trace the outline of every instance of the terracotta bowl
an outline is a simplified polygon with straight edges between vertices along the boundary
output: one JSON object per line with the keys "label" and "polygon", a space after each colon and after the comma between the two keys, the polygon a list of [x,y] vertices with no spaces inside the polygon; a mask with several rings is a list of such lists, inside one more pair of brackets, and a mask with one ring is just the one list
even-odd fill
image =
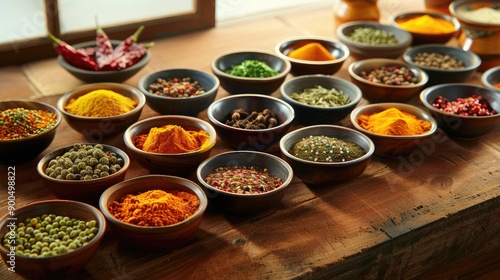
{"label": "terracotta bowl", "polygon": [[[138,62],[134,65],[130,67],[124,69],[113,71],[94,71],[77,68],[69,63],[63,58],[59,55],[57,58],[58,64],[75,77],[87,83],[95,83],[110,82],[119,83],[124,81],[130,78],[139,72],[143,68],[146,66],[151,59],[151,54],[149,50],[148,50],[145,56]],[[82,42],[83,43],[74,44],[73,47],[77,48],[81,48],[96,47],[95,39],[94,41]],[[113,47],[116,47],[121,41],[119,40],[111,40]]]}
{"label": "terracotta bowl", "polygon": [[[437,122],[440,128],[444,130],[448,135],[455,138],[470,139],[478,138],[494,130],[500,122],[500,94],[496,91],[479,86],[459,83],[449,83],[447,84],[437,85],[429,87],[423,90],[420,95],[420,100],[424,106],[428,109]],[[446,113],[431,106],[438,96],[442,96],[451,100],[455,100],[458,98],[470,97],[473,93],[484,97],[484,98],[497,113],[491,116],[461,116],[450,113]]]}
{"label": "terracotta bowl", "polygon": [[482,74],[481,78],[481,82],[483,86],[492,90],[500,91],[500,87],[498,86],[494,86],[500,83],[500,66],[498,66],[490,69],[489,69]]}
{"label": "terracotta bowl", "polygon": [[[217,136],[215,129],[210,123],[195,117],[174,115],[168,116],[160,116],[148,118],[135,123],[128,128],[125,132],[123,138],[129,154],[139,165],[153,173],[157,173],[171,175],[187,175],[193,172],[201,162],[210,156],[211,151],[215,145]],[[174,153],[166,154],[150,152],[145,151],[138,148],[133,144],[133,139],[139,135],[148,133],[151,128],[165,126],[163,125],[179,125],[186,130],[204,130],[208,132],[210,136],[209,144],[202,150],[184,153]]]}
{"label": "terracotta bowl", "polygon": [[103,144],[104,150],[115,153],[124,160],[123,167],[117,172],[101,178],[88,180],[70,180],[53,178],[45,174],[45,171],[50,161],[72,149],[73,145],[60,148],[44,156],[38,163],[37,168],[37,172],[43,181],[46,188],[54,195],[58,198],[80,201],[96,205],[101,193],[107,188],[115,184],[124,180],[130,164],[130,160],[127,153],[118,148]]}
{"label": "terracotta bowl", "polygon": [[[313,36],[302,36],[300,37],[295,37],[284,40],[276,44],[275,51],[278,56],[289,61],[292,67],[290,73],[295,76],[314,74],[319,74],[332,75],[339,71],[343,64],[350,54],[348,47],[342,43],[333,41],[330,38]],[[318,43],[325,47],[331,55],[335,58],[334,60],[320,61],[304,60],[292,58],[288,56],[289,53],[309,43]]]}
{"label": "terracotta bowl", "polygon": [[[341,126],[331,125],[316,125],[309,126],[292,131],[286,134],[280,141],[280,149],[282,158],[292,166],[295,175],[305,183],[311,185],[333,185],[342,183],[353,179],[361,175],[368,165],[375,149],[373,142],[365,135],[355,130]],[[306,137],[313,136],[320,136],[320,135],[353,141],[361,146],[367,153],[361,157],[350,161],[342,162],[319,162],[304,160],[290,154],[290,150],[294,144]]]}
{"label": "terracotta bowl", "polygon": [[[417,96],[427,83],[429,78],[427,74],[422,69],[403,63],[398,60],[388,59],[366,59],[351,63],[348,68],[348,72],[353,83],[360,88],[363,94],[363,97],[372,103],[387,102],[406,102]],[[369,81],[361,76],[361,71],[369,71],[372,69],[384,66],[395,66],[408,68],[414,75],[417,79],[417,83],[410,85],[388,85]]]}
{"label": "terracotta bowl", "polygon": [[[280,88],[281,98],[292,106],[295,112],[295,119],[302,124],[306,125],[323,124],[330,124],[340,121],[349,115],[352,110],[358,105],[362,98],[362,92],[357,86],[350,82],[336,77],[323,75],[305,75],[287,80]],[[293,93],[317,86],[318,85],[328,89],[334,89],[341,91],[349,96],[350,101],[348,104],[336,107],[320,107],[302,103],[290,97]]]}
{"label": "terracotta bowl", "polygon": [[[422,11],[416,11],[414,12],[400,12],[392,15],[390,19],[390,23],[394,26],[402,30],[409,32],[412,36],[412,45],[428,44],[432,43],[441,44],[445,44],[455,36],[460,29],[460,24],[457,19],[448,14],[438,12]],[[423,16],[426,15],[435,18],[442,19],[451,23],[455,27],[452,31],[444,33],[437,34],[429,33],[429,30],[419,30],[419,32],[410,31],[401,26],[400,23],[418,17]]]}
{"label": "terracotta bowl", "polygon": [[[291,65],[289,61],[274,54],[261,51],[242,51],[223,54],[213,59],[211,63],[211,70],[220,81],[221,86],[230,94],[255,93],[269,95],[278,89],[285,79],[291,69]],[[225,72],[233,66],[241,63],[246,60],[257,60],[265,63],[279,73],[278,75],[271,77],[263,78],[241,77],[229,74]]]}
{"label": "terracotta bowl", "polygon": [[[187,179],[179,177],[158,174],[136,177],[119,183],[107,189],[101,196],[99,203],[99,208],[104,215],[111,229],[122,242],[133,247],[143,250],[158,250],[177,247],[184,245],[195,237],[198,230],[208,203],[207,198],[202,188],[195,183]],[[156,189],[158,190],[171,191],[175,190],[187,192],[194,194],[199,198],[200,202],[199,208],[192,216],[181,222],[166,226],[141,226],[128,223],[121,221],[112,215],[109,209],[111,203],[118,200],[128,194],[135,194]]]}
{"label": "terracotta bowl", "polygon": [[[200,164],[196,172],[198,180],[205,190],[209,199],[222,209],[231,213],[238,214],[253,214],[261,212],[277,206],[283,197],[293,177],[293,171],[289,164],[280,158],[270,154],[256,151],[232,151],[216,155],[206,160]],[[210,174],[214,172],[217,167],[230,166],[252,166],[260,168],[267,168],[269,173],[281,179],[282,185],[275,189],[264,193],[246,194],[233,193],[220,190],[206,183],[205,178]]]}
{"label": "terracotta bowl", "polygon": [[[87,84],[79,86],[65,93],[57,102],[57,107],[62,113],[67,123],[77,132],[83,134],[85,138],[91,142],[100,143],[106,138],[112,137],[120,134],[139,119],[143,108],[146,102],[144,94],[134,87],[125,84],[111,83],[95,83],[93,84]],[[91,117],[81,116],[69,113],[64,109],[70,100],[79,97],[95,90],[99,89],[110,90],[136,100],[137,104],[135,108],[124,114],[107,117]]]}
{"label": "terracotta bowl", "polygon": [[0,162],[11,163],[16,163],[28,161],[34,158],[45,150],[52,143],[56,133],[56,130],[60,123],[62,118],[60,111],[48,104],[42,102],[30,100],[13,99],[15,100],[10,100],[0,101],[0,112],[8,109],[19,108],[23,108],[33,110],[44,110],[49,111],[57,115],[56,122],[52,128],[36,135],[20,139],[6,140],[0,140]]}
{"label": "terracotta bowl", "polygon": [[[403,155],[407,155],[418,148],[420,144],[424,143],[426,141],[432,141],[431,137],[436,131],[438,126],[432,115],[423,109],[412,105],[400,103],[378,103],[376,104],[370,104],[361,106],[353,110],[350,116],[351,122],[356,129],[370,138],[373,142],[375,146],[374,154],[382,156],[397,157]],[[423,134],[406,136],[377,134],[363,128],[358,123],[358,118],[362,115],[369,115],[381,112],[390,108],[396,108],[402,111],[415,115],[419,119],[427,120],[431,123],[431,127],[429,131]]]}
{"label": "terracotta bowl", "polygon": [[[166,69],[149,74],[141,78],[138,84],[139,90],[145,95],[147,105],[155,111],[163,115],[179,115],[196,116],[202,111],[208,108],[209,105],[214,101],[218,91],[220,83],[217,77],[207,72],[194,69]],[[148,90],[149,86],[159,78],[166,79],[171,79],[176,78],[181,79],[190,77],[192,82],[197,81],[204,88],[205,93],[195,96],[184,98],[175,98],[157,95],[149,92]]]}
{"label": "terracotta bowl", "polygon": [[[210,121],[217,131],[217,135],[224,143],[232,148],[239,150],[248,150],[263,151],[279,141],[279,140],[288,130],[294,118],[294,109],[286,102],[277,98],[269,96],[257,94],[239,94],[222,98],[217,100],[209,106],[207,113]],[[239,128],[226,124],[226,120],[231,120],[231,111],[235,109],[242,109],[247,112],[257,111],[261,112],[265,109],[271,110],[276,116],[278,125],[271,128],[261,129],[249,129]]]}
{"label": "terracotta bowl", "polygon": [[[32,203],[15,209],[16,224],[26,219],[47,214],[54,214],[87,221],[95,220],[97,223],[98,230],[94,237],[88,244],[73,251],[54,256],[46,257],[29,257],[17,254],[14,261],[15,269],[15,273],[27,279],[65,279],[74,275],[84,268],[91,260],[97,251],[103,238],[106,227],[106,222],[104,217],[100,211],[93,206],[80,202],[65,200],[46,200]],[[9,231],[8,225],[12,222],[11,218],[14,218],[8,214],[1,218],[0,223],[0,236],[4,237]],[[9,250],[0,245],[0,253],[8,268],[12,266],[8,263],[11,259]]]}

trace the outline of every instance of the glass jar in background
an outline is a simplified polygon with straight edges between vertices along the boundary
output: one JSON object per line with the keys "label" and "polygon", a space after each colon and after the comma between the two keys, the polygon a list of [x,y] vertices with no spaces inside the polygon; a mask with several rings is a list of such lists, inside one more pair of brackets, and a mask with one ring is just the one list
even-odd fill
{"label": "glass jar in background", "polygon": [[336,0],[333,5],[334,21],[337,26],[343,23],[353,21],[362,20],[366,20],[379,21],[380,17],[380,13],[379,9],[377,5],[377,0]]}
{"label": "glass jar in background", "polygon": [[430,11],[446,13],[446,14],[450,14],[449,6],[453,0],[425,0],[425,6],[426,10]]}

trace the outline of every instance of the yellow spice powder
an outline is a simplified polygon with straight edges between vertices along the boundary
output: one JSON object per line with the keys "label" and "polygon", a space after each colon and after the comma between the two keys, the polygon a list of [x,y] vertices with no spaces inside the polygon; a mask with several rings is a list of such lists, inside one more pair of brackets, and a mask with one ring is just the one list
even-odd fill
{"label": "yellow spice powder", "polygon": [[69,113],[76,115],[88,117],[105,117],[114,116],[126,113],[134,109],[137,104],[135,100],[120,94],[113,91],[100,89],[90,92],[75,99],[71,99],[68,104],[64,109]]}

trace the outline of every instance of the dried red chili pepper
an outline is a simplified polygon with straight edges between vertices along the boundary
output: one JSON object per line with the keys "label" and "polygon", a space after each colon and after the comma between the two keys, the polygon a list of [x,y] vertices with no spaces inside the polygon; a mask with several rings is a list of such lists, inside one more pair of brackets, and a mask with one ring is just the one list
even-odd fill
{"label": "dried red chili pepper", "polygon": [[94,58],[87,53],[84,49],[76,49],[70,45],[49,33],[48,36],[52,43],[55,48],[56,52],[60,55],[69,63],[74,66],[82,69],[89,70],[98,71],[98,65]]}
{"label": "dried red chili pepper", "polygon": [[110,64],[113,59],[114,55],[113,48],[112,44],[108,36],[101,27],[98,23],[96,18],[96,50],[95,55],[96,59],[99,69],[105,68],[103,66]]}
{"label": "dried red chili pepper", "polygon": [[148,43],[147,45],[143,44],[137,44],[137,46],[129,51],[125,53],[121,56],[115,59],[109,64],[104,68],[110,68],[110,70],[118,70],[127,68],[135,64],[144,57],[144,56],[147,52],[147,48],[148,48],[154,45],[154,43]]}
{"label": "dried red chili pepper", "polygon": [[144,26],[141,25],[133,34],[124,40],[115,48],[114,53],[114,59],[115,59],[121,56],[130,51],[134,48],[134,43],[136,43],[137,42],[140,35],[144,29]]}

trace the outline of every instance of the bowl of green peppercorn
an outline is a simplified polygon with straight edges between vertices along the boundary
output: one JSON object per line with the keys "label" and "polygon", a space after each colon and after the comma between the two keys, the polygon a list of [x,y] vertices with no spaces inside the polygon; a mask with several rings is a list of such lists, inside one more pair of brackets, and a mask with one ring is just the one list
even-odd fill
{"label": "bowl of green peppercorn", "polygon": [[2,245],[0,245],[0,253],[8,269],[27,279],[65,279],[79,273],[93,258],[101,243],[106,227],[106,221],[102,213],[95,207],[85,203],[67,200],[47,200],[29,204],[15,209],[15,215],[7,214],[0,219],[0,235],[2,239]]}
{"label": "bowl of green peppercorn", "polygon": [[291,69],[291,62],[274,54],[261,51],[243,51],[223,54],[213,59],[211,63],[211,67],[212,71],[220,81],[220,85],[230,94],[254,93],[270,95],[277,90],[284,81]]}
{"label": "bowl of green peppercorn", "polygon": [[58,149],[48,154],[41,159],[37,166],[37,171],[48,190],[54,195],[61,199],[70,199],[90,203],[96,205],[101,194],[108,187],[124,180],[125,176],[130,164],[130,160],[127,154],[119,148],[103,144],[82,144],[79,143]]}

